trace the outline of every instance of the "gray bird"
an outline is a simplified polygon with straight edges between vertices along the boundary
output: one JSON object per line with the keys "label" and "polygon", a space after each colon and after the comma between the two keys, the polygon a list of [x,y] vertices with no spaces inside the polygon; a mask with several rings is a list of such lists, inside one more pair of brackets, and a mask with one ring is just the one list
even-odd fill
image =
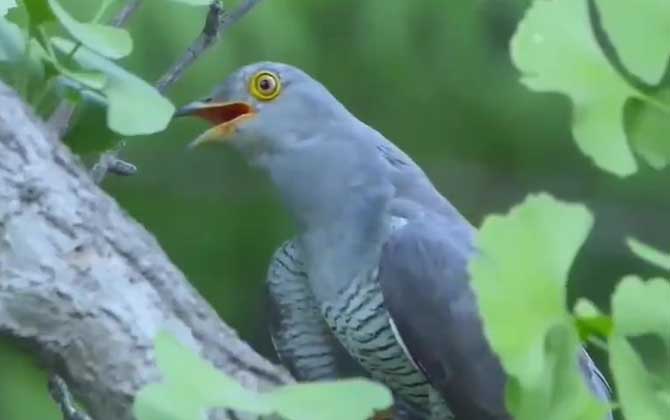
{"label": "gray bird", "polygon": [[[469,285],[467,263],[476,251],[473,244],[475,229],[434,187],[426,175],[409,157],[378,132],[354,117],[325,87],[299,69],[284,64],[265,62],[245,66],[231,75],[209,98],[183,107],[177,115],[197,115],[215,124],[192,143],[220,142],[234,145],[252,165],[266,171],[299,229],[296,237],[282,245],[272,258],[267,281],[275,317],[272,330],[273,342],[282,360],[299,380],[316,380],[339,377],[361,366],[371,377],[387,385],[415,418],[475,420],[511,419],[504,406],[505,373],[484,337],[475,297]],[[584,351],[580,365],[594,393],[606,401],[609,394],[605,380]]]}

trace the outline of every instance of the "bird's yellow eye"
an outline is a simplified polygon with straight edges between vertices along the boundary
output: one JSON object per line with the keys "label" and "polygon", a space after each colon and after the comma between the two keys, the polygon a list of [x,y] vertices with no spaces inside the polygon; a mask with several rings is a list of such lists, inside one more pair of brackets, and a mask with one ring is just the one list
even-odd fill
{"label": "bird's yellow eye", "polygon": [[260,100],[267,101],[271,100],[277,97],[281,90],[281,85],[279,79],[275,74],[268,71],[262,71],[257,74],[251,79],[250,86],[250,90],[253,96]]}

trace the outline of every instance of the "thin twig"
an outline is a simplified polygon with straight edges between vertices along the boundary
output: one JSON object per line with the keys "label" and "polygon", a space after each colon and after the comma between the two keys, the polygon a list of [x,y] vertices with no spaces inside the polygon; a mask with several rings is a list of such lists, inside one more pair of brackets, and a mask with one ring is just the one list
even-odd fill
{"label": "thin twig", "polygon": [[[65,99],[60,101],[53,113],[50,116],[47,123],[53,130],[57,134],[58,138],[62,138],[67,132],[71,125],[72,119],[76,110],[76,105]],[[110,22],[111,26],[122,27],[126,25],[131,17],[138,9],[141,4],[141,0],[129,0],[128,2]],[[74,54],[81,44],[77,42],[77,46],[71,51],[70,56]],[[50,45],[47,41],[46,45]]]}
{"label": "thin twig", "polygon": [[51,396],[58,404],[63,416],[63,420],[91,420],[89,416],[75,406],[74,402],[66,383],[60,376],[54,374],[49,378],[48,385],[49,392]]}
{"label": "thin twig", "polygon": [[[158,80],[155,86],[160,93],[164,93],[183,76],[184,72],[210,47],[218,40],[227,29],[243,17],[256,5],[263,0],[246,0],[235,10],[230,14],[226,13],[221,0],[213,0],[209,8],[202,31],[187,49],[185,53]],[[118,159],[121,148],[117,148],[108,152],[103,153],[93,169],[94,178],[99,184],[110,170],[111,165],[118,166],[118,162],[127,163]]]}
{"label": "thin twig", "polygon": [[111,21],[111,25],[117,27],[124,27],[132,16],[138,9],[141,4],[141,0],[129,0],[127,4],[121,10]]}
{"label": "thin twig", "polygon": [[187,49],[180,59],[157,81],[156,87],[159,92],[163,93],[182,76],[185,70],[208,48],[216,41],[223,25],[225,21],[226,13],[220,0],[214,0],[210,5],[209,10],[202,31]]}
{"label": "thin twig", "polygon": [[230,14],[226,14],[224,9],[220,0],[215,0],[211,3],[209,12],[205,20],[205,24],[201,33],[182,56],[156,83],[156,87],[159,92],[163,93],[173,84],[181,78],[185,70],[197,60],[225,31],[228,28],[237,22],[262,0],[246,0],[235,10]]}

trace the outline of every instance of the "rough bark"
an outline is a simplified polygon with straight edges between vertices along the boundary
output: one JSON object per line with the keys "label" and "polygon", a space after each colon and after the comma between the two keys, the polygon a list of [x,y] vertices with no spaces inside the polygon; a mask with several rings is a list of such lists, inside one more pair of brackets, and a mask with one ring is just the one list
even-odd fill
{"label": "rough bark", "polygon": [[160,330],[167,330],[197,351],[219,368],[253,389],[265,389],[291,380],[288,375],[259,356],[229,328],[168,259],[153,236],[123,211],[116,202],[96,185],[79,162],[32,113],[10,89],[0,82],[0,333],[24,341],[44,365],[65,377],[74,393],[96,420],[129,420],[132,397],[142,385],[161,379],[154,364],[153,339]]}

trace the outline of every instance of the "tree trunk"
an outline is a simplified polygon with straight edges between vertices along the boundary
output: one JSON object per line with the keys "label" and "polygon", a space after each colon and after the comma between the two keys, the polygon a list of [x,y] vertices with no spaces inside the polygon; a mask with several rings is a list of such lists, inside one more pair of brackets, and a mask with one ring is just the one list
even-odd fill
{"label": "tree trunk", "polygon": [[130,420],[133,396],[143,385],[161,379],[154,362],[153,340],[159,331],[167,330],[222,370],[251,389],[265,389],[292,380],[287,374],[259,356],[229,328],[168,259],[153,236],[123,211],[116,202],[97,186],[75,156],[33,114],[10,88],[0,82],[0,334],[24,341],[44,365],[62,375],[95,420]]}

